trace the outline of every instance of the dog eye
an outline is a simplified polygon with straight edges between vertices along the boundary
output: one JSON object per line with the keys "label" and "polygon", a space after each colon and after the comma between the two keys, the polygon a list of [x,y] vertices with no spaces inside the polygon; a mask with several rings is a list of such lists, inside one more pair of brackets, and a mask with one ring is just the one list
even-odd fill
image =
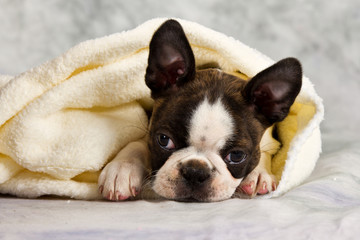
{"label": "dog eye", "polygon": [[225,161],[229,163],[230,164],[239,164],[245,161],[247,157],[247,154],[242,151],[238,150],[230,152],[225,158]]}
{"label": "dog eye", "polygon": [[175,145],[173,141],[172,142],[171,138],[163,134],[159,134],[157,138],[158,144],[163,148],[167,150],[170,150],[175,149]]}

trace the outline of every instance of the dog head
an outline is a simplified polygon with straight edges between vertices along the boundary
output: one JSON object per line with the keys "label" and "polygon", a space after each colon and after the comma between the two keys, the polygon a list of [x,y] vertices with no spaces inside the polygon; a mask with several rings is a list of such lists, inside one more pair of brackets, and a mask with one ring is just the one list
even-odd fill
{"label": "dog head", "polygon": [[247,176],[258,164],[260,156],[260,149],[259,144],[264,131],[274,123],[283,120],[287,115],[291,106],[300,90],[302,74],[300,62],[293,58],[288,58],[280,61],[261,72],[248,81],[239,78],[216,69],[196,70],[194,54],[181,26],[176,20],[167,20],[154,34],[150,44],[150,50],[145,79],[147,85],[151,90],[152,96],[155,101],[149,131],[149,149],[153,173],[153,188],[156,193],[166,198],[177,200],[218,201],[231,197],[243,178]]}

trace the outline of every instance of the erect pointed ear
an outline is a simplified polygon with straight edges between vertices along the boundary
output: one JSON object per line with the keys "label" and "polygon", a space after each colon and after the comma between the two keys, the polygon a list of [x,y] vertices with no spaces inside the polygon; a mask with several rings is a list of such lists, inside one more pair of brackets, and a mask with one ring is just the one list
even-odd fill
{"label": "erect pointed ear", "polygon": [[195,75],[195,59],[190,45],[180,24],[174,20],[168,20],[160,26],[158,30],[154,34],[150,44],[150,48],[148,62],[148,66],[146,70],[145,81],[148,87],[151,89],[153,99],[160,96],[171,90],[175,90],[188,81],[193,79]]}
{"label": "erect pointed ear", "polygon": [[254,106],[261,116],[265,117],[266,121],[270,124],[281,121],[287,116],[290,108],[298,94],[301,88],[302,82],[302,70],[300,62],[294,58],[287,58],[278,62],[254,76],[245,86],[244,93],[245,98]]}

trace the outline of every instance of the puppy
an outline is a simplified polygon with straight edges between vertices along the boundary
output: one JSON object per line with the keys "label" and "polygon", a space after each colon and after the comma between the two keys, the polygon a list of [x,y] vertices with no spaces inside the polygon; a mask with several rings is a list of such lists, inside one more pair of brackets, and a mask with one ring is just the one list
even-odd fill
{"label": "puppy", "polygon": [[156,31],[150,43],[150,49],[145,78],[145,82],[150,89],[154,104],[147,137],[143,140],[129,143],[103,170],[99,178],[99,189],[104,198],[115,201],[132,198],[138,195],[151,168],[151,188],[158,195],[164,198],[181,201],[218,201],[230,198],[237,191],[251,197],[257,194],[264,194],[275,190],[277,182],[271,171],[271,158],[280,145],[272,136],[272,126],[286,117],[292,104],[301,89],[302,71],[299,61],[293,58],[284,59],[264,70],[248,81],[216,69],[196,70],[195,59],[190,45],[180,24],[174,20],[168,20]]}

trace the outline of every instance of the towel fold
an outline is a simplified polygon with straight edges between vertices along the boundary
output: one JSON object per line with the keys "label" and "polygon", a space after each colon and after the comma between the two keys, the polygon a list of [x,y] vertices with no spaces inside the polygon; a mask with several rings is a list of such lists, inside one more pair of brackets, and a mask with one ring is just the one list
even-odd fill
{"label": "towel fold", "polygon": [[[16,77],[0,76],[0,193],[32,198],[44,195],[64,196],[79,199],[97,199],[101,197],[97,190],[97,178],[101,169],[128,143],[145,137],[148,122],[146,110],[151,109],[152,102],[149,89],[145,85],[144,78],[148,54],[148,45],[154,32],[166,19],[153,19],[132,30],[81,43],[57,58],[30,70]],[[282,147],[273,159],[273,171],[280,181],[277,190],[265,197],[279,196],[302,182],[312,171],[321,150],[321,142],[319,126],[323,118],[324,111],[321,98],[317,95],[309,79],[303,76],[303,87],[287,118],[276,126]],[[238,41],[195,23],[178,19],[182,25],[195,54],[197,66],[216,65],[227,72],[251,77],[274,63],[271,59]]]}

